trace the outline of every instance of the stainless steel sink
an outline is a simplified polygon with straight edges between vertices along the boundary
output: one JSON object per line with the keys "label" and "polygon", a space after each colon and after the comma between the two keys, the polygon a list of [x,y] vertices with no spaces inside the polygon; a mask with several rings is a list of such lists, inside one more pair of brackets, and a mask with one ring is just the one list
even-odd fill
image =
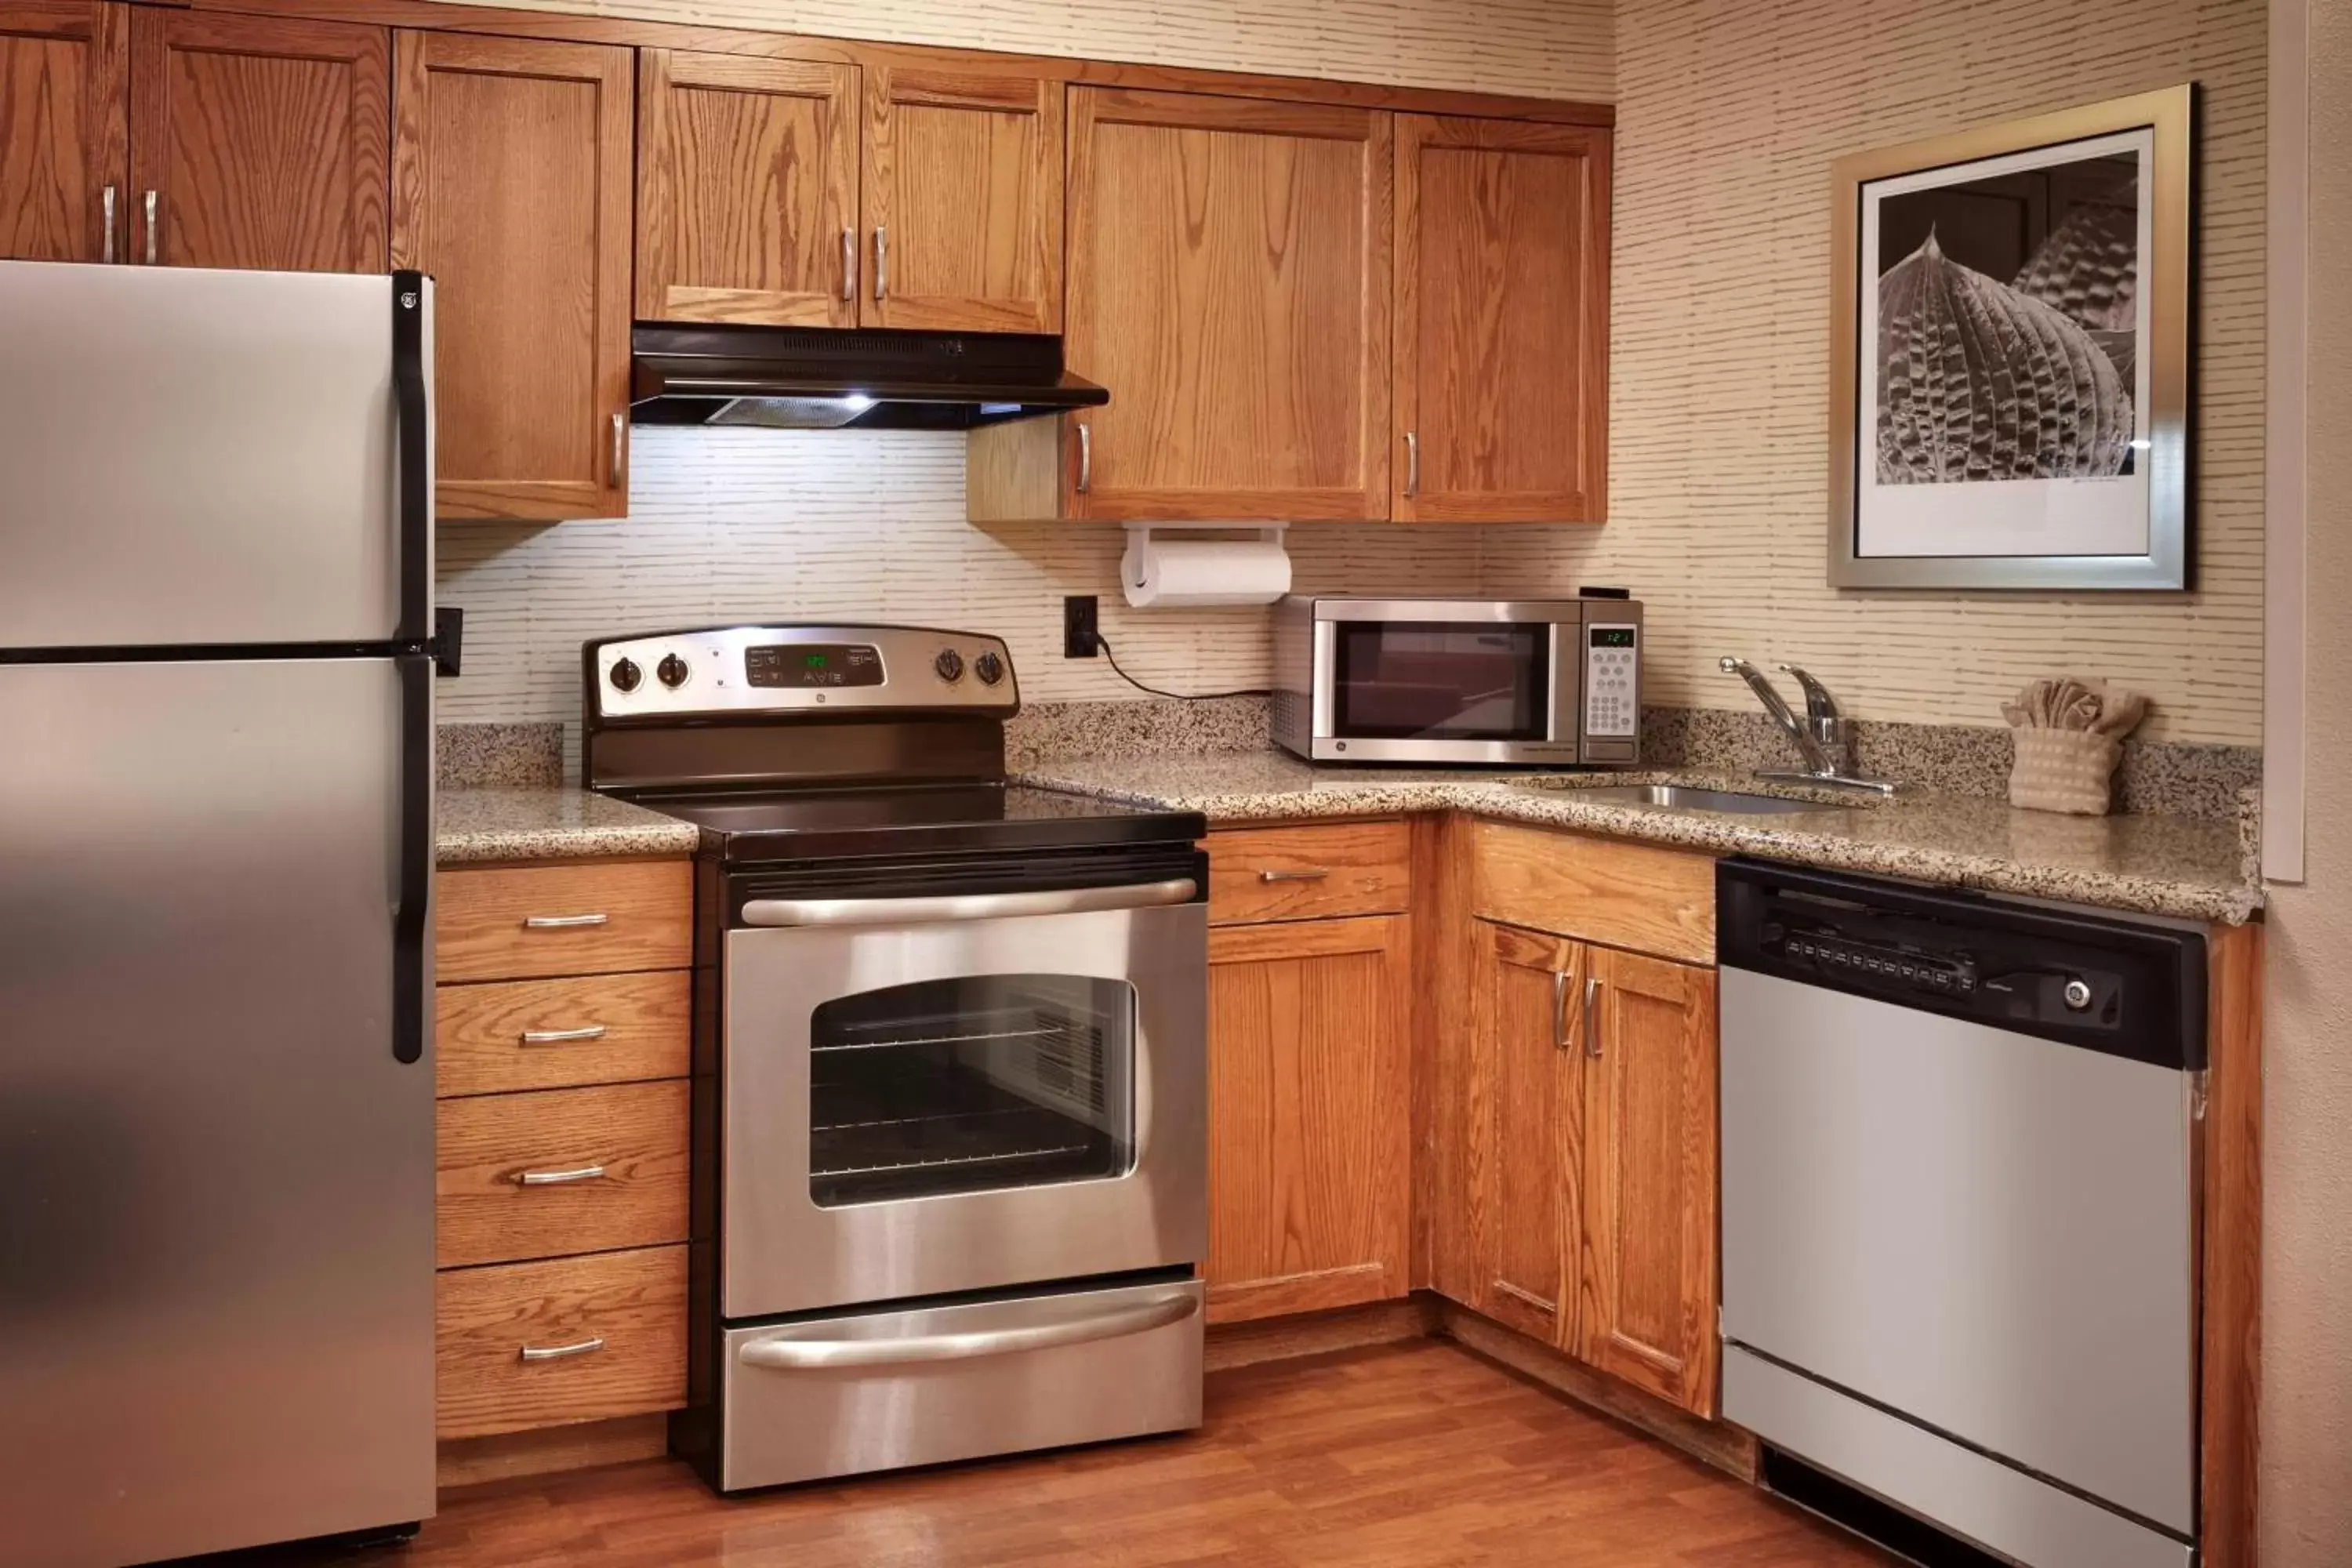
{"label": "stainless steel sink", "polygon": [[1581,788],[1560,792],[1571,798],[1601,804],[1700,810],[1738,815],[1776,815],[1838,810],[1841,806],[1832,803],[1671,784],[1628,784]]}

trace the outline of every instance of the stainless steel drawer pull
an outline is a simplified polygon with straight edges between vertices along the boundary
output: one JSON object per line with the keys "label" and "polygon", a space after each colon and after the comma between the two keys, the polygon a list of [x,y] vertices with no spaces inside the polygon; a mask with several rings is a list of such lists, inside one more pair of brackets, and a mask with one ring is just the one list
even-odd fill
{"label": "stainless steel drawer pull", "polygon": [[1417,431],[1407,431],[1404,436],[1407,459],[1407,470],[1403,494],[1408,499],[1416,497],[1420,487],[1421,467]]}
{"label": "stainless steel drawer pull", "polygon": [[1082,420],[1076,425],[1079,444],[1079,467],[1075,489],[1083,495],[1090,490],[1092,473],[1092,459],[1090,426]]}
{"label": "stainless steel drawer pull", "polygon": [[1552,1004],[1552,1044],[1555,1049],[1565,1050],[1568,1047],[1566,1016],[1567,993],[1570,976],[1566,969],[1554,970],[1554,991]]}
{"label": "stainless steel drawer pull", "polygon": [[102,226],[102,246],[101,261],[111,264],[116,260],[117,189],[111,183],[102,186],[101,196]]}
{"label": "stainless steel drawer pull", "polygon": [[593,1025],[578,1027],[561,1029],[526,1030],[520,1034],[520,1044],[528,1047],[590,1041],[603,1038],[608,1032],[607,1026]]}
{"label": "stainless steel drawer pull", "polygon": [[625,489],[625,472],[627,418],[625,413],[616,412],[610,416],[610,484],[614,489]]}
{"label": "stainless steel drawer pull", "polygon": [[1291,869],[1263,869],[1258,873],[1261,883],[1304,882],[1318,881],[1328,879],[1330,874],[1328,868],[1309,868]]}
{"label": "stainless steel drawer pull", "polygon": [[840,298],[846,301],[855,300],[857,262],[857,243],[854,227],[845,227],[842,232],[841,247],[843,271]]}
{"label": "stainless steel drawer pull", "polygon": [[553,916],[528,916],[523,921],[524,928],[533,930],[559,930],[596,927],[609,923],[609,916],[604,912]]}
{"label": "stainless steel drawer pull", "polygon": [[143,203],[145,225],[144,258],[147,265],[154,265],[158,260],[159,193],[152,188],[143,194]]}
{"label": "stainless steel drawer pull", "polygon": [[874,299],[877,301],[886,300],[887,291],[887,230],[884,226],[877,225],[874,234],[875,279],[874,283]]}
{"label": "stainless steel drawer pull", "polygon": [[522,1187],[561,1185],[602,1179],[606,1175],[606,1168],[599,1163],[568,1169],[520,1172],[514,1178],[517,1184]]}
{"label": "stainless steel drawer pull", "polygon": [[1597,1021],[1596,1001],[1603,983],[1599,977],[1588,977],[1585,984],[1582,1006],[1582,1024],[1585,1053],[1591,1058],[1599,1059],[1602,1053]]}
{"label": "stainless steel drawer pull", "polygon": [[946,895],[876,899],[766,899],[747,900],[740,914],[745,924],[759,927],[882,925],[993,919],[1127,910],[1183,904],[1192,900],[1198,889],[1193,879],[1182,878],[1137,885],[992,894]]}
{"label": "stainless steel drawer pull", "polygon": [[544,1347],[526,1345],[520,1348],[520,1359],[527,1363],[549,1361],[593,1353],[604,1348],[605,1341],[599,1336],[568,1344]]}
{"label": "stainless steel drawer pull", "polygon": [[1189,1293],[1112,1310],[1094,1316],[1034,1326],[898,1339],[796,1341],[782,1337],[746,1344],[737,1354],[746,1366],[788,1370],[835,1369],[940,1362],[1028,1352],[1085,1343],[1148,1331],[1181,1321],[1198,1310],[1196,1300]]}

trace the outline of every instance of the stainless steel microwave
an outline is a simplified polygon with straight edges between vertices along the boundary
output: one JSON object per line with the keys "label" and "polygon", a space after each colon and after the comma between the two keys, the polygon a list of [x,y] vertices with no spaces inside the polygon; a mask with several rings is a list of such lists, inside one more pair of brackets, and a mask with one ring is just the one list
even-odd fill
{"label": "stainless steel microwave", "polygon": [[1421,598],[1346,598],[1290,595],[1276,608],[1272,736],[1278,745],[1312,761],[1408,764],[1447,763],[1551,766],[1630,766],[1639,763],[1643,606],[1620,598],[1513,601]]}

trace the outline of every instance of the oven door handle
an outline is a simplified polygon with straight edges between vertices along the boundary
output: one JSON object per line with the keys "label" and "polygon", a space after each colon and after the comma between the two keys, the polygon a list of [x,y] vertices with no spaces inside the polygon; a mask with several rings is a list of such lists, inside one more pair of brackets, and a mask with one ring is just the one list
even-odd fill
{"label": "oven door handle", "polygon": [[747,1366],[783,1370],[836,1370],[950,1361],[1065,1347],[1144,1332],[1181,1322],[1199,1310],[1197,1295],[1189,1291],[1069,1321],[1034,1326],[895,1339],[797,1341],[781,1338],[752,1342],[738,1351],[738,1360]]}
{"label": "oven door handle", "polygon": [[1195,899],[1199,888],[1192,878],[1180,878],[1142,884],[989,894],[945,895],[880,899],[757,899],[745,901],[740,916],[745,924],[756,927],[853,926],[968,921],[1127,910],[1184,904]]}

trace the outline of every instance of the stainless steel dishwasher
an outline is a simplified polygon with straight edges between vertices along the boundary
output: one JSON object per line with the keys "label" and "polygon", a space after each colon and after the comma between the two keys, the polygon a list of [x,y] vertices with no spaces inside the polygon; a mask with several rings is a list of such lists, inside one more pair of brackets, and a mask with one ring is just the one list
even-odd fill
{"label": "stainless steel dishwasher", "polygon": [[2205,941],[2197,927],[1730,859],[1717,870],[1722,1038],[1723,1412],[1764,1439],[1773,1484],[1834,1517],[1857,1488],[1856,1512],[1896,1510],[2028,1568],[2180,1568],[2197,1560],[2196,1204],[2205,1049]]}

